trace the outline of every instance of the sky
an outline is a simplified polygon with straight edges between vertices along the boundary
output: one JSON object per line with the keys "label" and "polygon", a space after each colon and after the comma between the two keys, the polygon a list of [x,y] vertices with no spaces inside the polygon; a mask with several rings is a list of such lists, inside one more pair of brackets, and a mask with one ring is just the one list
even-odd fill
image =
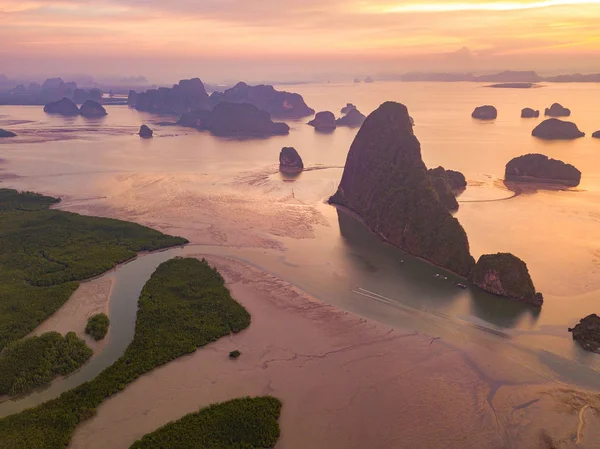
{"label": "sky", "polygon": [[416,71],[485,72],[508,69],[537,71],[544,74],[600,72],[600,0],[511,0],[491,1],[441,0],[169,0],[0,0],[0,72],[12,76],[52,76],[70,74],[89,74],[97,77],[142,75],[156,83],[171,82],[184,77],[199,76],[205,81],[222,82],[236,80],[294,80],[339,79]]}

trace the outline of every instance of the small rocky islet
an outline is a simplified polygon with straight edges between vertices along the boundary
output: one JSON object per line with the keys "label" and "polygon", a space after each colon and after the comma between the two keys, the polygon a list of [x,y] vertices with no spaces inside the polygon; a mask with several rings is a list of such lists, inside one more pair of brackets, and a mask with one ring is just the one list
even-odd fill
{"label": "small rocky islet", "polygon": [[73,101],[66,97],[62,98],[62,99],[55,102],[50,102],[44,106],[44,112],[49,114],[53,114],[65,116],[76,116],[80,115],[80,111],[76,104]]}
{"label": "small rocky islet", "polygon": [[580,131],[575,123],[554,118],[543,120],[532,132],[532,136],[547,140],[572,140],[586,136],[584,132]]}
{"label": "small rocky islet", "polygon": [[472,114],[472,118],[479,120],[492,120],[496,119],[498,114],[497,110],[494,106],[490,105],[483,105],[485,106],[480,106],[475,109]]}
{"label": "small rocky islet", "polygon": [[336,125],[342,127],[356,128],[362,126],[366,118],[366,116],[359,111],[355,106],[347,112],[344,116],[340,118],[335,121]]}
{"label": "small rocky islet", "polygon": [[505,180],[511,182],[535,182],[542,183],[559,184],[571,187],[579,185],[582,173],[572,165],[553,159],[541,154],[527,154],[513,159],[506,165],[505,172]]}
{"label": "small rocky islet", "polygon": [[521,118],[537,118],[541,115],[539,110],[535,110],[531,108],[523,108],[521,112]]}
{"label": "small rocky islet", "polygon": [[569,332],[572,333],[573,340],[577,342],[583,349],[600,354],[600,317],[596,314],[592,314],[582,319],[574,328],[569,328]]}
{"label": "small rocky islet", "polygon": [[600,130],[599,130],[595,132],[594,132],[591,137],[594,138],[600,139]]}
{"label": "small rocky islet", "polygon": [[337,126],[335,117],[333,113],[329,111],[323,111],[317,113],[314,119],[308,122],[308,125],[313,126],[316,131],[323,132],[330,132],[336,129]]}
{"label": "small rocky islet", "polygon": [[66,97],[58,101],[49,103],[44,106],[44,113],[60,115],[68,117],[82,116],[88,118],[99,118],[107,115],[107,112],[103,106],[98,102],[94,100],[86,100],[80,108],[70,99]]}
{"label": "small rocky islet", "polygon": [[81,107],[79,111],[83,117],[91,118],[102,117],[107,115],[105,108],[99,103],[93,100],[86,100]]}
{"label": "small rocky islet", "polygon": [[292,147],[284,147],[281,151],[279,157],[279,168],[280,172],[284,173],[293,174],[303,171],[304,165],[302,159],[296,149]]}
{"label": "small rocky islet", "polygon": [[5,138],[16,137],[17,135],[16,133],[3,129],[0,128],[0,138]]}
{"label": "small rocky islet", "polygon": [[140,128],[138,133],[141,138],[152,138],[153,136],[153,130],[146,125],[144,123]]}
{"label": "small rocky islet", "polygon": [[545,116],[556,117],[567,117],[571,115],[571,113],[570,109],[563,107],[561,104],[557,103],[553,103],[550,107],[545,109]]}

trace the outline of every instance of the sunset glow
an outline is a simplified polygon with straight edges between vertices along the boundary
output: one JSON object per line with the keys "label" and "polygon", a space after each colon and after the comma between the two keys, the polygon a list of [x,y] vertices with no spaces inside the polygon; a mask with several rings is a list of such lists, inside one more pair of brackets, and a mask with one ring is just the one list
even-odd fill
{"label": "sunset glow", "polygon": [[226,61],[234,65],[240,61],[271,61],[293,57],[296,63],[301,59],[307,72],[342,69],[340,64],[362,67],[393,68],[407,65],[424,70],[484,70],[488,68],[524,68],[555,71],[563,69],[562,56],[568,51],[570,65],[580,71],[600,71],[600,0],[464,1],[393,1],[291,0],[287,1],[261,0],[175,0],[171,2],[128,0],[84,0],[36,1],[0,0],[0,57],[9,62],[6,70],[14,73],[35,70],[53,72],[59,63],[76,64],[83,61],[95,70],[114,73],[116,60],[123,71],[134,73],[152,66],[148,61],[159,57],[172,59],[176,67],[202,67],[204,60]]}

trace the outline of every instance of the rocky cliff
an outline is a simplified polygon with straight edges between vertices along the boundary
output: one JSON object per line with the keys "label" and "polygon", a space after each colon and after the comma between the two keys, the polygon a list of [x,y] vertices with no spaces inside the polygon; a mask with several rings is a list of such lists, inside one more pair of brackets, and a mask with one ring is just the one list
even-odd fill
{"label": "rocky cliff", "polygon": [[484,290],[497,295],[511,298],[537,306],[543,305],[543,296],[536,291],[525,262],[510,253],[499,253],[495,254],[482,255],[473,269],[469,277],[472,282]]}
{"label": "rocky cliff", "polygon": [[343,206],[360,215],[368,227],[388,242],[413,254],[463,276],[468,276],[475,262],[470,254],[467,236],[460,224],[439,201],[421,157],[420,144],[414,134],[407,108],[400,103],[386,102],[368,116],[350,148],[341,182],[337,193],[330,199],[331,203]]}

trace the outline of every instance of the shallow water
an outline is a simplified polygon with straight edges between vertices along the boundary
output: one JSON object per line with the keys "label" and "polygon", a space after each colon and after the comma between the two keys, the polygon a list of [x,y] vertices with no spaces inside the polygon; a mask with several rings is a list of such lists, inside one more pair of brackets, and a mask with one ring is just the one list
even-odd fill
{"label": "shallow water", "polygon": [[[302,121],[290,121],[290,136],[253,140],[220,139],[189,129],[155,124],[172,118],[152,116],[121,106],[108,106],[109,116],[96,120],[49,117],[38,107],[0,107],[0,126],[18,132],[18,139],[0,141],[0,178],[4,186],[35,190],[64,197],[68,209],[96,212],[92,205],[102,204],[110,216],[114,209],[171,233],[183,233],[190,223],[221,220],[205,241],[201,234],[197,242],[214,245],[184,249],[236,257],[272,272],[325,302],[389,324],[412,328],[459,342],[468,340],[487,345],[553,379],[599,389],[600,357],[586,353],[573,343],[566,329],[600,306],[600,141],[588,137],[600,126],[596,105],[600,102],[600,86],[585,84],[559,84],[537,89],[492,89],[471,83],[388,83],[285,86],[287,90],[300,92],[313,109],[336,111],[350,101],[366,114],[388,99],[408,105],[426,164],[461,170],[469,181],[469,188],[459,197],[460,207],[457,217],[466,229],[474,257],[486,252],[511,251],[527,262],[537,288],[546,296],[541,311],[472,289],[460,290],[452,284],[460,279],[382,243],[358,221],[323,202],[335,189],[356,130],[341,128],[330,134],[319,134]],[[517,196],[502,184],[504,165],[513,157],[537,151],[573,164],[584,173],[580,187],[566,191],[531,191]],[[557,100],[574,111],[571,118],[588,136],[571,142],[544,142],[529,135],[541,119],[520,119],[521,107],[543,109]],[[276,165],[281,146],[295,146],[311,170],[291,179],[277,174]],[[500,110],[498,119],[487,124],[470,119],[475,106],[492,103]],[[255,235],[278,245],[247,244],[236,238],[237,231]],[[134,134],[143,122],[152,125],[156,137],[145,141]],[[131,275],[138,285],[146,275]],[[449,279],[433,278],[438,272]],[[162,215],[151,211],[164,208]]]}

